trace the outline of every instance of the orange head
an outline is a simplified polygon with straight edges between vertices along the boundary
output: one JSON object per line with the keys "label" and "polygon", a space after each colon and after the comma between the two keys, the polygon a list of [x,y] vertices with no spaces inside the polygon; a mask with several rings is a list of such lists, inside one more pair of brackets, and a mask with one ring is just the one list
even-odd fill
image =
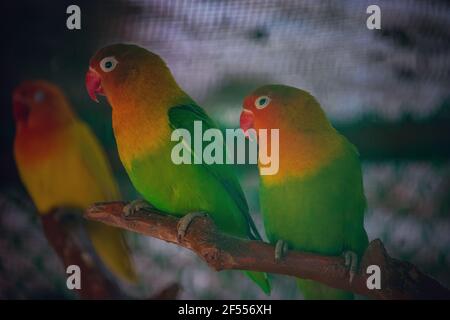
{"label": "orange head", "polygon": [[240,125],[244,132],[251,128],[258,129],[279,129],[284,131],[297,132],[304,132],[328,130],[332,128],[322,109],[316,99],[306,91],[292,87],[281,85],[267,85],[257,89],[252,93],[246,97],[243,103],[243,109],[240,119]]}
{"label": "orange head", "polygon": [[26,81],[22,83],[14,90],[12,98],[13,110],[14,117],[18,131],[23,129],[31,132],[46,131],[63,126],[72,121],[74,116],[64,95],[60,89],[55,85],[43,80],[36,80],[32,81]]}
{"label": "orange head", "polygon": [[126,106],[128,101],[139,98],[135,96],[141,92],[147,96],[155,95],[160,97],[172,86],[178,87],[170,71],[164,61],[157,55],[143,48],[136,45],[126,44],[114,44],[101,49],[91,58],[88,71],[86,75],[86,88],[91,99],[97,102],[97,94],[106,95],[113,108],[121,103],[113,103],[116,101],[124,101]]}

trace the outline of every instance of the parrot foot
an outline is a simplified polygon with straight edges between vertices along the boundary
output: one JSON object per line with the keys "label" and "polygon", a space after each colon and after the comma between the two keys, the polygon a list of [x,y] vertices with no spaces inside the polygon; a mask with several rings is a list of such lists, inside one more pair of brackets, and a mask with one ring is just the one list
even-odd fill
{"label": "parrot foot", "polygon": [[288,250],[288,244],[283,240],[278,240],[275,247],[275,261],[279,261],[284,257]]}
{"label": "parrot foot", "polygon": [[142,199],[137,199],[124,206],[123,210],[123,214],[127,217],[133,216],[134,215],[141,210],[152,209],[154,209],[154,207],[146,201]]}
{"label": "parrot foot", "polygon": [[180,219],[177,225],[177,238],[178,242],[181,242],[185,236],[190,224],[191,224],[194,219],[200,217],[206,217],[207,215],[206,213],[202,212],[193,212],[187,214]]}
{"label": "parrot foot", "polygon": [[355,252],[351,251],[345,251],[343,254],[345,261],[345,266],[348,268],[349,272],[349,283],[351,284],[355,275],[357,271],[358,263],[358,257]]}

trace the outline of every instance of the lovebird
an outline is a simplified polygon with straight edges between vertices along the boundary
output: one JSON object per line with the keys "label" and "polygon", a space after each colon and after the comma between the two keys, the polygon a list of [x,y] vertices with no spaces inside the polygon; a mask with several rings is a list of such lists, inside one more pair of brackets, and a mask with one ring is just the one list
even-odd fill
{"label": "lovebird", "polygon": [[[180,88],[166,64],[161,57],[139,46],[124,44],[114,44],[101,49],[91,58],[89,69],[86,76],[86,87],[91,98],[97,102],[97,94],[105,95],[112,108],[112,123],[120,157],[132,183],[148,204],[159,210],[181,218],[178,236],[182,238],[189,223],[200,212],[205,212],[210,216],[221,231],[240,237],[252,239],[261,239],[250,215],[246,199],[232,167],[224,164],[175,164],[171,156],[175,143],[170,139],[174,129],[186,129],[194,138],[194,121],[200,121],[203,129],[216,128],[215,124],[187,93]],[[266,273],[246,272],[249,277],[260,286],[265,293],[269,294],[270,286]],[[141,201],[134,201],[126,210],[131,212],[147,204]],[[199,157],[191,147],[189,151],[192,157]]]}
{"label": "lovebird", "polygon": [[[44,216],[56,208],[65,207],[84,209],[96,202],[120,200],[121,196],[106,156],[100,144],[88,126],[76,116],[61,89],[54,84],[42,80],[24,81],[14,90],[12,99],[16,130],[14,145],[14,155],[20,176],[40,215]],[[137,277],[132,259],[121,230],[98,222],[86,221],[86,229],[94,249],[107,268],[117,277],[131,283],[136,283]]]}
{"label": "lovebird", "polygon": [[[363,224],[366,202],[363,188],[361,168],[357,149],[331,125],[317,100],[306,91],[292,87],[281,85],[266,85],[255,90],[244,99],[240,122],[241,129],[249,136],[251,127],[258,133],[260,129],[279,130],[279,141],[269,141],[268,148],[274,150],[270,143],[278,143],[279,153],[279,171],[271,175],[260,175],[259,199],[266,233],[269,240],[276,245],[276,259],[280,259],[287,248],[331,256],[344,255],[346,265],[349,269],[349,282],[355,274],[358,261],[368,245],[368,238]],[[326,286],[309,280],[297,279],[298,286],[306,299],[352,299],[354,294]],[[258,165],[261,173],[261,161]]]}

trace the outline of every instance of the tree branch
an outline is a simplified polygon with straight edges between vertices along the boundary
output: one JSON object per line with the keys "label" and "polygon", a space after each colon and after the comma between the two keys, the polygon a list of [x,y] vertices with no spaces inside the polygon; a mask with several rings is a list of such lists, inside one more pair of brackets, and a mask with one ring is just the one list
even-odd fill
{"label": "tree branch", "polygon": [[[326,256],[296,251],[288,251],[287,255],[280,261],[274,261],[274,246],[260,241],[255,241],[238,238],[225,234],[217,230],[212,220],[208,217],[195,219],[190,226],[184,239],[179,242],[177,238],[177,226],[179,219],[156,210],[142,210],[131,216],[125,216],[122,212],[125,202],[98,203],[86,211],[87,218],[173,243],[194,251],[213,268],[217,271],[228,269],[249,270],[288,275],[317,281],[332,287],[350,291],[362,295],[378,299],[450,299],[450,291],[435,280],[419,271],[414,265],[391,258],[387,253],[381,241],[377,239],[371,242],[360,263],[360,267],[351,284],[349,282],[349,274],[342,257]],[[370,274],[366,274],[368,265],[376,265],[380,267],[381,273],[381,289],[368,289],[366,283]]]}
{"label": "tree branch", "polygon": [[[83,299],[128,299],[132,298],[124,293],[117,284],[117,280],[105,267],[96,253],[89,239],[84,226],[86,222],[80,214],[81,210],[74,208],[62,207],[53,210],[44,215],[39,215],[45,236],[64,266],[64,269],[71,265],[78,265],[83,272],[81,279],[81,288],[74,291]],[[176,299],[181,289],[177,283],[171,283],[147,299],[153,300]]]}
{"label": "tree branch", "polygon": [[83,299],[112,299],[121,298],[122,294],[118,286],[110,277],[106,276],[96,259],[98,259],[89,245],[89,241],[86,241],[87,236],[85,233],[83,224],[87,221],[82,219],[80,214],[81,210],[73,208],[57,208],[44,215],[39,215],[45,236],[64,266],[65,271],[69,265],[78,265],[83,272],[81,279],[81,288],[74,291]]}

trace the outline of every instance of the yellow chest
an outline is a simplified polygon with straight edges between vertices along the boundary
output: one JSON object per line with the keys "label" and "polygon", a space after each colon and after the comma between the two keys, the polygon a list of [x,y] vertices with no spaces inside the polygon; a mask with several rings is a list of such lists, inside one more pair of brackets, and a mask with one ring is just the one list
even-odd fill
{"label": "yellow chest", "polygon": [[169,124],[167,114],[161,107],[149,105],[144,108],[140,107],[132,108],[124,108],[120,111],[113,110],[113,127],[119,153],[122,162],[127,169],[131,168],[132,161],[144,155],[160,148],[161,146],[170,142],[170,134],[171,130]]}
{"label": "yellow chest", "polygon": [[316,172],[335,159],[343,150],[343,142],[340,136],[335,133],[324,134],[312,133],[298,134],[300,133],[292,133],[280,130],[279,151],[279,169],[277,173],[273,175],[262,175],[262,179],[265,184],[275,184],[283,182],[286,177],[293,178],[299,178],[314,174]]}
{"label": "yellow chest", "polygon": [[[16,161],[22,181],[40,213],[44,214],[57,207],[65,206],[85,208],[95,202],[106,201],[102,187],[93,175],[94,168],[90,168],[76,141],[71,141],[68,134],[62,134],[51,141],[39,140],[31,141],[32,149],[41,150],[39,155],[29,153],[18,147],[18,143],[16,140],[15,155]],[[48,148],[47,143],[51,143],[52,147]]]}

